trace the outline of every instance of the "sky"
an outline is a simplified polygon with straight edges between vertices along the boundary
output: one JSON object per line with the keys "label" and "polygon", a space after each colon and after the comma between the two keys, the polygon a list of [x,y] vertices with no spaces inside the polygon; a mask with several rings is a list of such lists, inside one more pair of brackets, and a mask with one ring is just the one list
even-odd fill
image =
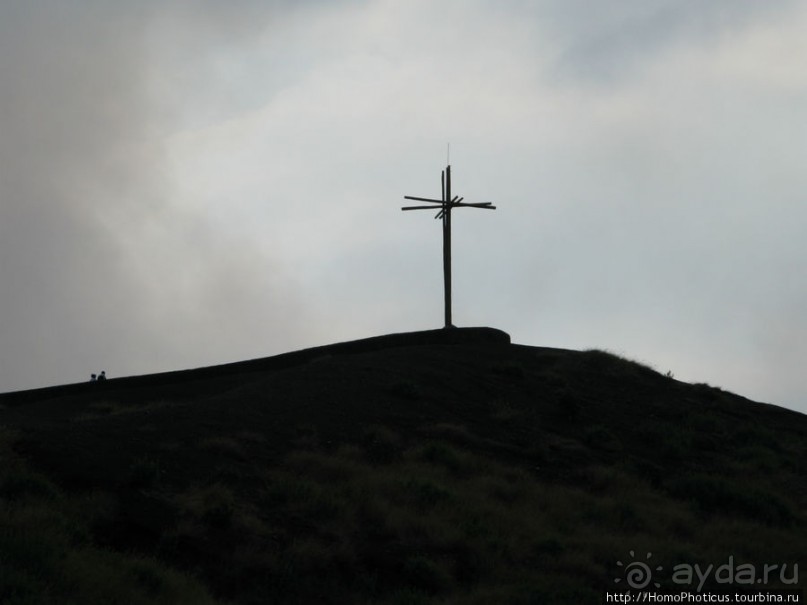
{"label": "sky", "polygon": [[443,327],[441,225],[427,212],[400,212],[404,195],[440,197],[440,171],[451,161],[454,192],[469,202],[495,202],[495,213],[463,208],[453,214],[453,315],[457,326],[491,326],[507,331],[515,343],[575,349],[602,348],[642,362],[686,382],[705,382],[750,398],[807,412],[807,246],[807,173],[800,164],[807,156],[807,4],[793,0],[441,0],[232,0],[0,0],[0,392],[83,381],[103,369],[112,377],[211,365],[370,336]]}

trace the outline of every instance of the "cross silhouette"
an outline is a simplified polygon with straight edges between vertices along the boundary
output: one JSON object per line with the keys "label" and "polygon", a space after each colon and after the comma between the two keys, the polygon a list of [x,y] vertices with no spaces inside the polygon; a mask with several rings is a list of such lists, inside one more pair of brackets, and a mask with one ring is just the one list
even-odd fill
{"label": "cross silhouette", "polygon": [[445,328],[453,327],[452,322],[451,279],[451,212],[453,208],[462,207],[471,207],[495,210],[491,202],[477,203],[463,203],[464,198],[456,196],[452,198],[451,193],[451,166],[447,165],[441,176],[442,196],[440,200],[428,198],[411,196],[404,196],[404,199],[425,202],[431,205],[402,207],[402,211],[417,210],[439,210],[435,218],[442,219],[443,237],[444,300],[445,304]]}

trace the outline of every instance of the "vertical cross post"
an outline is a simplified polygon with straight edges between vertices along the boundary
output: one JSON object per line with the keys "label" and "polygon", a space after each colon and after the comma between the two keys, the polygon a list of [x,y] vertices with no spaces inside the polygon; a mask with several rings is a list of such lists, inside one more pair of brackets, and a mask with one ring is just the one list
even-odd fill
{"label": "vertical cross post", "polygon": [[435,218],[442,218],[443,240],[444,303],[445,328],[453,327],[452,321],[451,260],[451,209],[458,207],[471,207],[487,209],[495,209],[491,202],[477,203],[462,203],[463,197],[452,197],[451,188],[451,166],[447,165],[446,169],[442,172],[441,181],[442,196],[440,200],[428,198],[409,196],[404,196],[405,199],[426,202],[433,205],[402,207],[402,210],[439,210]]}
{"label": "vertical cross post", "polygon": [[444,276],[444,315],[446,328],[453,326],[452,319],[451,254],[451,205],[445,202],[451,199],[451,172],[450,165],[447,166],[444,172],[445,188],[443,196],[443,206],[444,208],[442,221],[443,233],[443,254]]}

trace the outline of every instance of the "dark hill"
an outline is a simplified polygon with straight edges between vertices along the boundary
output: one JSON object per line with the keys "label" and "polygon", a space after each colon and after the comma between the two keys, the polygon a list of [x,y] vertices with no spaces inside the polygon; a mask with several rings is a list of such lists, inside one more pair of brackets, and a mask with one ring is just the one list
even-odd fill
{"label": "dark hill", "polygon": [[[0,473],[0,602],[110,602],[127,595],[122,602],[202,603],[208,598],[235,603],[598,603],[609,589],[626,587],[632,550],[643,562],[649,552],[661,588],[680,589],[682,577],[672,578],[676,565],[718,565],[780,566],[754,588],[794,588],[793,566],[803,563],[807,533],[807,417],[778,407],[753,402],[710,386],[683,384],[650,368],[601,351],[580,352],[514,345],[505,333],[483,327],[392,335],[214,367],[0,395],[0,454],[7,463]],[[714,574],[703,581],[701,589],[726,587]]]}

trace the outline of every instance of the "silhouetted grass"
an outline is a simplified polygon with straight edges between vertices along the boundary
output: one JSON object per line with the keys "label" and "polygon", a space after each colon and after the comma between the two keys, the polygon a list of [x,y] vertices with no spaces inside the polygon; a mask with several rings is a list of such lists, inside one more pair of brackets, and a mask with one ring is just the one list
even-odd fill
{"label": "silhouetted grass", "polygon": [[591,349],[583,351],[577,359],[577,363],[587,371],[617,376],[634,375],[642,375],[661,376],[661,374],[651,366],[645,363],[632,360],[610,351],[599,349]]}
{"label": "silhouetted grass", "polygon": [[744,484],[738,481],[732,481],[722,477],[700,474],[694,474],[675,479],[669,482],[669,490],[675,496],[689,500],[705,513],[723,515],[727,513],[740,515],[770,525],[788,527],[793,524],[796,518],[795,508],[782,497],[753,485]]}
{"label": "silhouetted grass", "polygon": [[29,469],[12,449],[12,435],[0,430],[0,454],[3,464],[0,468],[0,602],[5,605],[130,603],[135,604],[201,604],[214,602],[197,581],[168,567],[164,563],[148,557],[128,555],[101,548],[93,543],[91,525],[95,516],[107,514],[103,509],[108,503],[104,498],[69,497],[45,477]]}
{"label": "silhouetted grass", "polygon": [[[754,404],[713,387],[686,385],[630,360],[602,351],[575,353],[552,350],[418,347],[392,355],[323,356],[313,363],[274,374],[250,373],[237,380],[201,382],[178,403],[161,391],[107,393],[70,404],[76,412],[62,425],[46,417],[38,430],[61,447],[30,439],[20,451],[34,452],[28,462],[11,447],[14,436],[0,431],[0,603],[213,603],[201,583],[224,603],[523,604],[597,603],[623,572],[631,550],[668,570],[678,563],[722,564],[730,556],[751,563],[802,563],[807,535],[804,513],[807,491],[805,429],[802,418]],[[86,448],[98,448],[87,469],[62,458],[64,450],[78,456]],[[35,462],[68,472],[33,472]],[[54,417],[69,416],[56,402]],[[660,573],[657,580],[668,586],[670,576]]]}
{"label": "silhouetted grass", "polygon": [[[318,602],[346,602],[360,597],[379,603],[443,603],[449,594],[465,603],[483,602],[494,597],[508,603],[530,602],[566,603],[595,594],[591,586],[603,585],[618,572],[614,561],[639,547],[665,554],[670,563],[716,557],[692,541],[696,535],[716,530],[709,516],[724,508],[737,513],[735,531],[754,536],[766,525],[790,526],[798,520],[791,507],[763,490],[749,490],[739,483],[698,476],[684,477],[666,486],[679,499],[669,499],[664,490],[641,478],[628,465],[598,465],[584,468],[572,485],[549,483],[530,471],[504,466],[461,446],[432,441],[403,449],[395,460],[376,463],[372,438],[357,446],[346,446],[334,452],[296,451],[263,477],[252,522],[236,519],[245,514],[227,493],[229,525],[251,528],[252,535],[242,544],[234,544],[233,561],[249,560],[249,552],[263,548],[264,586],[254,585],[255,595],[282,584],[285,603],[315,598]],[[200,520],[209,515],[210,497],[196,491],[186,504]],[[199,523],[194,539],[201,544],[221,523]],[[601,427],[593,427],[596,448],[604,439]],[[384,439],[399,446],[399,438],[388,432]],[[798,538],[787,538],[795,554]]]}

